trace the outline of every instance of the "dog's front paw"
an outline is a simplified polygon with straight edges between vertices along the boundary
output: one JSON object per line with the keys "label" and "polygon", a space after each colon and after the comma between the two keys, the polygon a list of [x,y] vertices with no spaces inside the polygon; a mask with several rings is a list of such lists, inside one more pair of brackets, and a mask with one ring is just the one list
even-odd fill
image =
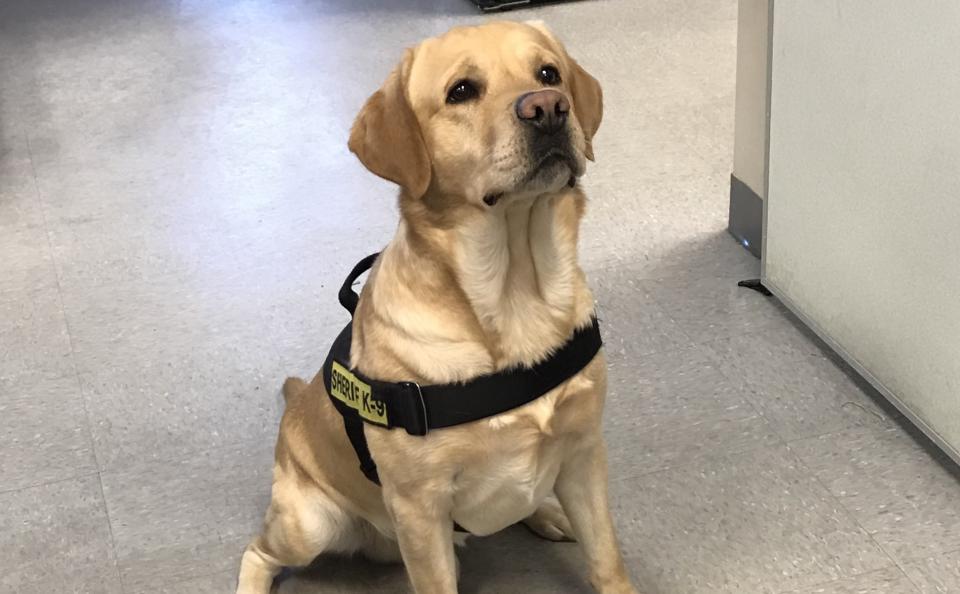
{"label": "dog's front paw", "polygon": [[610,568],[610,574],[602,578],[595,575],[591,577],[591,582],[598,594],[643,594],[634,587],[622,562],[618,562],[614,567]]}
{"label": "dog's front paw", "polygon": [[572,527],[565,513],[559,503],[552,499],[547,499],[540,506],[533,515],[524,520],[524,524],[534,533],[545,539],[557,542],[572,542],[576,540]]}

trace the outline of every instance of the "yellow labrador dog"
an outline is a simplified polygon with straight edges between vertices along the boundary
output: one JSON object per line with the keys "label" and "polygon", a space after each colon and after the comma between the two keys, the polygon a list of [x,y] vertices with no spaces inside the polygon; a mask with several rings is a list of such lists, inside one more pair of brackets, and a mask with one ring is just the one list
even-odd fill
{"label": "yellow labrador dog", "polygon": [[[363,290],[354,320],[350,364],[367,376],[387,381],[414,381],[424,385],[452,383],[543,360],[592,320],[593,299],[577,260],[578,228],[586,200],[576,181],[593,155],[591,140],[601,123],[602,97],[598,82],[579,66],[543,24],[501,22],[453,30],[409,50],[381,88],[368,99],[354,124],[348,146],[370,171],[400,185],[400,223],[395,236],[378,259]],[[365,435],[383,487],[365,479],[320,374],[310,383],[290,378],[283,387],[287,403],[276,448],[272,499],[262,532],[243,554],[238,594],[266,594],[282,567],[307,565],[322,552],[362,553],[375,560],[403,560],[416,594],[456,594],[458,573],[454,549],[454,523],[477,535],[487,535],[522,520],[547,539],[576,538],[585,552],[593,585],[600,594],[636,594],[625,571],[608,508],[606,454],[600,426],[607,379],[602,352],[585,368],[539,399],[500,415],[418,436],[365,424]]]}

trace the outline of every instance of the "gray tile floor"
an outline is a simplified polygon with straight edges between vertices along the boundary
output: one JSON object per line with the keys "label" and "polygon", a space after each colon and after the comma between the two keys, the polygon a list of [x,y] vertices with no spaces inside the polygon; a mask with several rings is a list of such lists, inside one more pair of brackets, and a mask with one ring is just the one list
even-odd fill
{"label": "gray tile floor", "polygon": [[[344,138],[356,111],[406,45],[457,23],[480,21],[463,0],[6,0],[0,6],[0,546],[0,591],[6,593],[229,592],[242,548],[258,525],[268,497],[270,456],[279,414],[278,387],[287,373],[312,374],[344,318],[333,292],[349,265],[387,240],[396,220],[392,188],[363,171],[346,150]],[[547,19],[606,88],[606,120],[596,143],[598,161],[586,178],[592,197],[581,253],[603,313],[612,372],[608,421],[616,518],[631,570],[646,593],[960,593],[960,485],[957,472],[923,448],[777,305],[734,284],[758,273],[758,263],[723,233],[732,141],[736,2],[732,0],[610,0],[561,5],[512,15]],[[474,542],[463,552],[463,593],[588,592],[576,546],[542,543],[517,528]],[[281,586],[281,592],[404,592],[403,569],[327,558]]]}

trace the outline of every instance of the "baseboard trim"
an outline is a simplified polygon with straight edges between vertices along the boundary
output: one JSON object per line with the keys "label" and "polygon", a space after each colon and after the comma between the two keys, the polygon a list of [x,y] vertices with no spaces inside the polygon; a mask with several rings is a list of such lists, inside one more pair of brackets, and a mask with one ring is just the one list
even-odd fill
{"label": "baseboard trim", "polygon": [[806,314],[772,281],[764,276],[761,280],[763,284],[785,308],[822,341],[827,349],[832,351],[846,363],[852,370],[876,392],[878,398],[884,399],[900,412],[907,421],[923,434],[922,444],[928,451],[944,454],[955,464],[948,470],[960,478],[960,449],[942,436],[893,391],[868,369],[819,324]]}
{"label": "baseboard trim", "polygon": [[728,231],[747,249],[755,256],[759,258],[761,254],[762,238],[763,201],[758,194],[734,175],[731,175],[729,220],[728,225]]}

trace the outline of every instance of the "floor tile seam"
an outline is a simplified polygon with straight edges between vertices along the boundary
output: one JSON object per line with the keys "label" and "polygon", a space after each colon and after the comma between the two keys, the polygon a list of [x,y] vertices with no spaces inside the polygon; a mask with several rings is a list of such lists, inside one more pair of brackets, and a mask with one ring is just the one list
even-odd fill
{"label": "floor tile seam", "polygon": [[908,575],[904,568],[902,561],[879,542],[876,537],[867,530],[852,511],[840,498],[833,494],[821,478],[808,466],[788,442],[787,447],[798,463],[805,469],[808,474],[843,513],[845,517],[857,527],[862,534],[867,537],[872,544],[887,557],[891,564],[899,570],[906,578],[909,583],[919,592],[921,591],[918,584]]}
{"label": "floor tile seam", "polygon": [[[187,266],[180,269],[173,269],[161,272],[154,271],[147,275],[135,276],[124,278],[97,280],[80,280],[72,279],[61,280],[59,265],[55,264],[58,283],[63,291],[64,286],[67,293],[77,294],[92,291],[100,292],[112,289],[138,287],[149,288],[162,283],[186,286],[196,279],[202,279],[208,276],[198,272],[199,268]],[[225,269],[235,276],[225,278],[222,273],[213,283],[204,282],[205,293],[224,293],[241,286],[248,286],[246,279],[258,277],[276,270],[276,266],[269,263],[262,263],[246,266],[230,266]],[[304,270],[300,263],[304,260],[292,251],[284,261],[295,266],[285,277],[289,278],[301,277],[310,272]],[[329,285],[340,282],[340,272],[335,272],[329,279]],[[347,271],[353,263],[344,260],[342,270]],[[15,289],[0,290],[0,296]],[[376,248],[372,247],[366,251],[373,252]],[[322,260],[319,256],[314,260],[318,261]],[[50,256],[55,259],[55,253]]]}
{"label": "floor tile seam", "polygon": [[924,561],[934,559],[940,557],[945,557],[960,554],[960,549],[942,552],[933,555],[924,556],[916,558],[902,560],[898,565],[902,572],[906,576],[907,580],[917,588],[918,592],[922,592],[920,586],[911,576],[906,570],[906,566],[920,563]]}
{"label": "floor tile seam", "polygon": [[[745,333],[722,337],[716,337],[695,344],[706,348],[704,350],[707,357],[714,362],[722,375],[736,386],[744,386],[744,399],[748,402],[763,416],[763,413],[755,398],[750,395],[752,390],[759,387],[753,382],[732,377],[729,373],[723,370],[728,366],[718,357],[714,356],[709,345],[736,337],[750,337],[764,333],[763,329],[756,329]],[[814,439],[851,430],[857,425],[849,425],[841,428],[814,434],[794,436],[789,437],[781,434],[783,441],[787,444],[807,439]],[[847,400],[841,406],[852,404],[863,410],[868,414],[878,419],[886,430],[896,428],[891,423],[891,419],[885,416],[866,409],[852,400]],[[843,371],[840,365],[828,357],[822,355],[822,358],[838,370]]]}
{"label": "floor tile seam", "polygon": [[[738,281],[732,281],[729,276],[720,271],[716,272],[701,272],[690,274],[679,274],[675,272],[668,274],[648,276],[641,271],[634,271],[638,274],[632,277],[634,281],[661,284],[673,278],[695,279],[699,278],[703,278],[720,281],[726,280],[732,282],[740,282]],[[583,268],[592,289],[595,284],[596,275],[614,272],[619,272],[630,268],[631,264],[627,262],[614,262],[610,263],[588,266]]]}
{"label": "floor tile seam", "polygon": [[[189,223],[190,235],[199,238],[211,238],[224,237],[224,229],[219,219],[206,221],[201,225],[196,225],[198,218],[212,218],[209,214],[201,211],[177,211],[177,214],[163,219],[159,222],[154,221],[150,227],[138,229],[136,233],[124,236],[129,239],[149,239],[162,232],[180,229]],[[122,218],[116,216],[116,210],[110,212],[88,216],[82,221],[59,219],[49,224],[51,231],[55,229],[61,230],[93,224],[122,224]],[[320,237],[329,237],[329,247],[340,243],[334,239],[340,227],[327,218],[317,217],[318,225],[308,227],[309,231]],[[364,231],[379,232],[387,232],[395,229],[397,221],[392,220],[363,225]],[[264,219],[275,211],[266,211],[261,213],[249,213],[250,218]],[[230,237],[232,245],[246,236],[242,234]],[[302,221],[293,221],[300,224],[303,229]],[[271,245],[284,246],[280,243]],[[40,192],[38,184],[36,191]],[[44,206],[49,206],[45,201]],[[251,220],[250,225],[255,225]]]}
{"label": "floor tile seam", "polygon": [[[817,440],[834,436],[838,437],[842,434],[856,431],[860,426],[854,425],[832,430],[822,433],[805,436],[799,436],[788,439],[785,442],[789,447],[800,442]],[[907,435],[895,425],[884,424],[884,426],[877,428],[883,433],[897,433]],[[911,444],[912,447],[919,448],[916,444]]]}
{"label": "floor tile seam", "polygon": [[[34,179],[34,197],[40,210],[40,214],[46,232],[47,246],[54,269],[58,299],[70,350],[70,367],[73,372],[73,377],[84,418],[88,446],[93,457],[95,466],[99,469],[100,463],[99,456],[93,434],[93,425],[76,362],[76,352],[75,343],[68,318],[65,309],[59,264],[52,245],[51,232],[47,219],[45,206],[40,193],[30,136],[25,135],[29,158]],[[100,506],[103,513],[108,533],[113,565],[121,590],[123,590],[123,582],[119,567],[116,541],[103,486],[101,474],[98,470],[96,474],[100,497]]]}
{"label": "floor tile seam", "polygon": [[[5,288],[0,288],[0,303],[7,301],[6,297],[12,295],[22,294],[25,292],[23,288],[14,286],[10,286]],[[36,291],[40,291],[46,289],[52,288],[52,286],[39,286],[34,289],[25,293],[31,293]]]}
{"label": "floor tile seam", "polygon": [[[960,549],[940,552],[933,555],[923,555],[916,557],[906,557],[902,558],[888,551],[886,547],[882,546],[873,535],[869,533],[853,515],[852,511],[837,498],[838,503],[857,524],[886,555],[891,558],[895,565],[905,573],[904,566],[911,563],[938,556],[960,553]],[[787,447],[799,458],[792,446],[803,441],[808,441],[855,431],[857,427],[848,427],[834,431],[825,433],[818,436],[797,438],[786,442]],[[887,425],[880,430],[884,433],[904,433],[897,426]],[[918,444],[910,443],[911,449],[923,450]],[[826,485],[814,474],[820,484],[826,489]],[[907,577],[913,584],[913,581],[907,573]],[[806,466],[801,458],[800,462]]]}
{"label": "floor tile seam", "polygon": [[[689,348],[696,345],[696,341],[689,335],[683,327],[656,298],[651,295],[650,299],[658,312],[664,316],[669,322],[673,324],[683,340],[684,346],[661,349],[654,350],[651,354],[658,354]],[[604,303],[595,302],[595,310],[601,322],[603,322],[604,312]],[[591,287],[592,293],[596,293],[595,288]]]}
{"label": "floor tile seam", "polygon": [[[646,356],[663,354],[691,348],[697,344],[676,321],[663,307],[655,303],[658,312],[664,316],[669,322],[676,326],[676,330],[679,334],[678,338],[683,339],[678,341],[681,345],[671,347],[661,348],[657,348],[643,354],[640,356]],[[604,310],[606,309],[602,303],[595,304],[594,311],[601,323],[605,323],[606,316]],[[624,324],[616,326],[620,328],[629,326]]]}
{"label": "floor tile seam", "polygon": [[[873,543],[891,560],[894,565],[906,579],[918,592],[922,592],[920,586],[909,574],[904,567],[911,561],[898,559],[898,556],[889,551],[871,534],[864,529],[864,531]],[[859,521],[857,526],[860,526]]]}
{"label": "floor tile seam", "polygon": [[[815,588],[832,585],[847,579],[865,577],[877,573],[893,570],[906,579],[909,584],[914,588],[914,592],[909,594],[920,594],[921,591],[905,573],[895,564],[894,564],[854,574],[846,575],[841,575],[834,579],[830,579],[807,584],[800,580],[801,583],[790,586],[788,590],[778,590],[776,594],[794,594],[798,592],[807,592],[807,588]],[[624,558],[627,562],[634,561],[642,561],[644,555],[640,554],[626,555],[625,553]],[[899,592],[895,594],[905,594]],[[796,586],[799,586],[799,591]]]}
{"label": "floor tile seam", "polygon": [[[98,290],[128,284],[141,283],[148,280],[135,278],[114,280],[75,282],[65,283],[62,273],[61,263],[57,257],[52,238],[54,230],[47,215],[47,204],[40,189],[38,175],[35,167],[28,137],[28,149],[33,177],[35,197],[39,206],[43,227],[45,231],[50,258],[54,265],[56,280],[62,293],[64,284],[70,290],[74,292],[93,289]],[[149,276],[149,282],[175,280],[182,272],[175,270]],[[210,237],[217,236],[221,230],[216,223],[211,221],[203,226],[199,231],[199,235]],[[385,222],[366,228],[388,232],[396,227],[395,222]],[[178,222],[195,220],[187,215],[183,215],[164,223],[164,228],[174,228]],[[224,290],[236,285],[235,281],[222,281],[210,286]],[[246,269],[250,274],[274,269],[270,266],[263,265]],[[109,222],[112,218],[108,215],[94,216],[94,220],[101,222]],[[150,228],[134,236],[146,238],[153,237]],[[230,239],[229,244],[234,247],[243,240],[243,235]],[[288,261],[299,262],[301,258],[291,257]],[[69,222],[58,227],[71,227]],[[0,295],[7,291],[0,289]],[[323,234],[332,237],[336,234]],[[198,255],[203,250],[197,250]],[[350,266],[345,262],[344,267]],[[290,256],[297,256],[291,252]],[[187,266],[187,273],[191,272]]]}
{"label": "floor tile seam", "polygon": [[[163,283],[185,286],[190,284],[195,278],[205,276],[197,273],[189,265],[179,270],[152,271],[147,275],[122,278],[98,280],[76,280],[83,275],[69,275],[75,277],[63,283],[58,279],[58,284],[65,284],[68,292],[76,294],[92,291],[104,291],[112,289],[140,286],[147,288]],[[259,269],[230,266],[229,271],[239,276],[231,280],[221,279],[211,284],[205,284],[206,291],[211,293],[226,291],[243,283],[241,279],[244,275],[252,276],[259,272],[274,269],[270,266],[264,266]],[[60,276],[59,265],[56,275]]]}
{"label": "floor tile seam", "polygon": [[960,548],[956,549],[944,552],[942,555],[960,555]]}
{"label": "floor tile seam", "polygon": [[46,232],[47,247],[50,252],[50,258],[53,263],[59,309],[67,336],[70,358],[68,375],[71,375],[75,383],[86,427],[86,433],[90,450],[93,455],[96,467],[101,468],[93,435],[93,428],[79,371],[76,364],[77,352],[75,343],[64,303],[63,292],[58,264],[56,256],[53,252],[44,204],[37,184],[35,168],[33,162],[33,153],[29,135],[26,135],[28,154],[34,176],[34,196],[39,208]]}
{"label": "floor tile seam", "polygon": [[197,459],[202,455],[208,457],[207,455],[248,445],[253,447],[264,442],[262,437],[248,437],[222,443],[209,447],[197,449],[187,452],[176,453],[147,460],[143,462],[138,461],[133,463],[117,464],[98,468],[99,473],[108,477],[127,475],[136,476],[153,473],[151,470],[138,468],[140,464],[159,465],[171,465],[186,460]]}
{"label": "floor tile seam", "polygon": [[[739,400],[745,404],[753,414],[732,419],[734,421],[741,421],[748,420],[752,418],[760,418],[770,430],[774,433],[777,440],[780,445],[786,445],[787,442],[781,434],[751,399],[745,396],[742,390],[738,389],[737,383],[724,374],[719,364],[715,366],[715,371],[737,392]],[[654,351],[636,356],[641,357],[648,357],[665,355],[673,353],[680,353],[694,349],[716,364],[716,360],[704,349],[700,347],[704,344],[693,341],[688,342],[690,343]],[[607,358],[609,368],[609,355]],[[609,391],[609,381],[608,383],[608,393]],[[752,451],[748,449],[742,451]]]}
{"label": "floor tile seam", "polygon": [[[713,352],[708,345],[727,339],[727,337],[719,337],[693,343],[703,355],[714,364],[717,371],[731,386],[738,390],[741,398],[767,425],[775,435],[780,445],[788,447],[789,441],[782,431],[776,426],[749,394],[750,388],[747,383],[732,377],[723,370],[726,366]],[[739,336],[748,336],[762,332],[758,330],[745,333]]]}
{"label": "floor tile seam", "polygon": [[107,503],[101,472],[97,472],[97,482],[103,503],[105,518],[107,522],[107,526],[110,539],[111,548],[113,555],[113,565],[121,592],[125,592],[124,580],[120,565],[119,553],[113,523]]}
{"label": "floor tile seam", "polygon": [[[704,341],[698,341],[684,328],[685,324],[672,314],[662,298],[654,294],[649,294],[649,297],[661,312],[674,324],[679,332],[691,343],[697,345],[704,343],[728,338],[739,334],[734,332],[728,333],[724,333],[724,336],[708,339]],[[768,322],[754,330],[742,334],[750,335],[759,333],[773,322]],[[739,281],[731,281],[727,277],[719,276],[711,276],[710,278],[716,280],[725,280],[732,284]],[[666,281],[660,277],[659,279],[644,279],[661,285]]]}
{"label": "floor tile seam", "polygon": [[[785,439],[785,443],[792,444],[808,440],[814,440],[828,437],[855,430],[863,425],[851,424],[836,429],[828,430],[822,433],[814,433],[798,435]],[[889,424],[889,419],[883,417],[881,431],[896,431],[897,428]],[[871,416],[877,416],[871,414]]]}
{"label": "floor tile seam", "polygon": [[[692,148],[693,153],[707,163],[715,166],[715,170],[719,175],[721,172],[726,176],[728,175],[733,176],[733,151],[731,150],[727,154],[729,159],[729,163],[723,163],[722,167],[715,164],[714,161],[718,155],[714,154],[707,154],[707,151],[701,147]],[[725,100],[721,99],[716,103],[725,103]]]}
{"label": "floor tile seam", "polygon": [[89,478],[99,473],[95,470],[74,474],[50,480],[35,482],[8,489],[0,489],[0,496],[35,489],[52,486],[57,484]]}
{"label": "floor tile seam", "polygon": [[[802,588],[816,588],[833,585],[848,578],[854,578],[865,577],[894,569],[901,576],[907,580],[915,590],[915,594],[920,594],[920,590],[917,587],[902,570],[902,569],[895,565],[891,565],[886,567],[876,569],[848,576],[842,576],[836,579],[820,582],[806,586]],[[792,589],[779,594],[793,594],[799,590]]]}
{"label": "floor tile seam", "polygon": [[47,370],[34,368],[29,370],[12,372],[5,374],[0,374],[0,382],[15,382],[22,379],[34,377],[43,380],[51,381],[62,380],[70,380],[76,378],[72,369],[68,370],[51,369]]}
{"label": "floor tile seam", "polygon": [[[622,483],[634,479],[644,478],[664,473],[694,468],[699,465],[703,465],[706,460],[702,457],[688,462],[670,465],[652,470],[644,471],[637,473],[629,473],[625,476],[621,476],[611,479],[611,483]],[[715,457],[727,460],[747,454],[753,453],[769,447],[770,443],[758,443],[752,446],[744,448],[735,448],[721,452]],[[781,440],[779,435],[775,434],[774,436],[777,440],[776,445],[783,446],[787,445]],[[740,420],[745,420],[753,417],[748,417]]]}
{"label": "floor tile seam", "polygon": [[[229,573],[225,570],[220,571],[204,572],[189,576],[175,579],[170,582],[166,582],[164,586],[175,587],[197,580],[218,576],[225,573]],[[129,591],[125,585],[122,590],[126,594],[151,594],[149,593],[155,590],[147,590],[145,591],[141,588]]]}
{"label": "floor tile seam", "polygon": [[960,553],[960,549],[938,552],[916,556],[897,557],[898,565],[905,566],[922,562],[928,560],[935,559],[939,557],[954,555]]}
{"label": "floor tile seam", "polygon": [[[681,343],[674,346],[670,346],[663,348],[657,348],[643,352],[629,352],[629,347],[623,350],[623,355],[632,359],[648,357],[653,357],[672,354],[678,354],[683,352],[693,350],[698,344],[690,340],[689,342]],[[605,326],[604,319],[605,317],[602,311],[598,311],[598,320],[601,325],[601,331],[603,334]],[[604,343],[603,347],[605,354],[612,345]],[[607,353],[607,357],[608,363],[611,356]]]}

